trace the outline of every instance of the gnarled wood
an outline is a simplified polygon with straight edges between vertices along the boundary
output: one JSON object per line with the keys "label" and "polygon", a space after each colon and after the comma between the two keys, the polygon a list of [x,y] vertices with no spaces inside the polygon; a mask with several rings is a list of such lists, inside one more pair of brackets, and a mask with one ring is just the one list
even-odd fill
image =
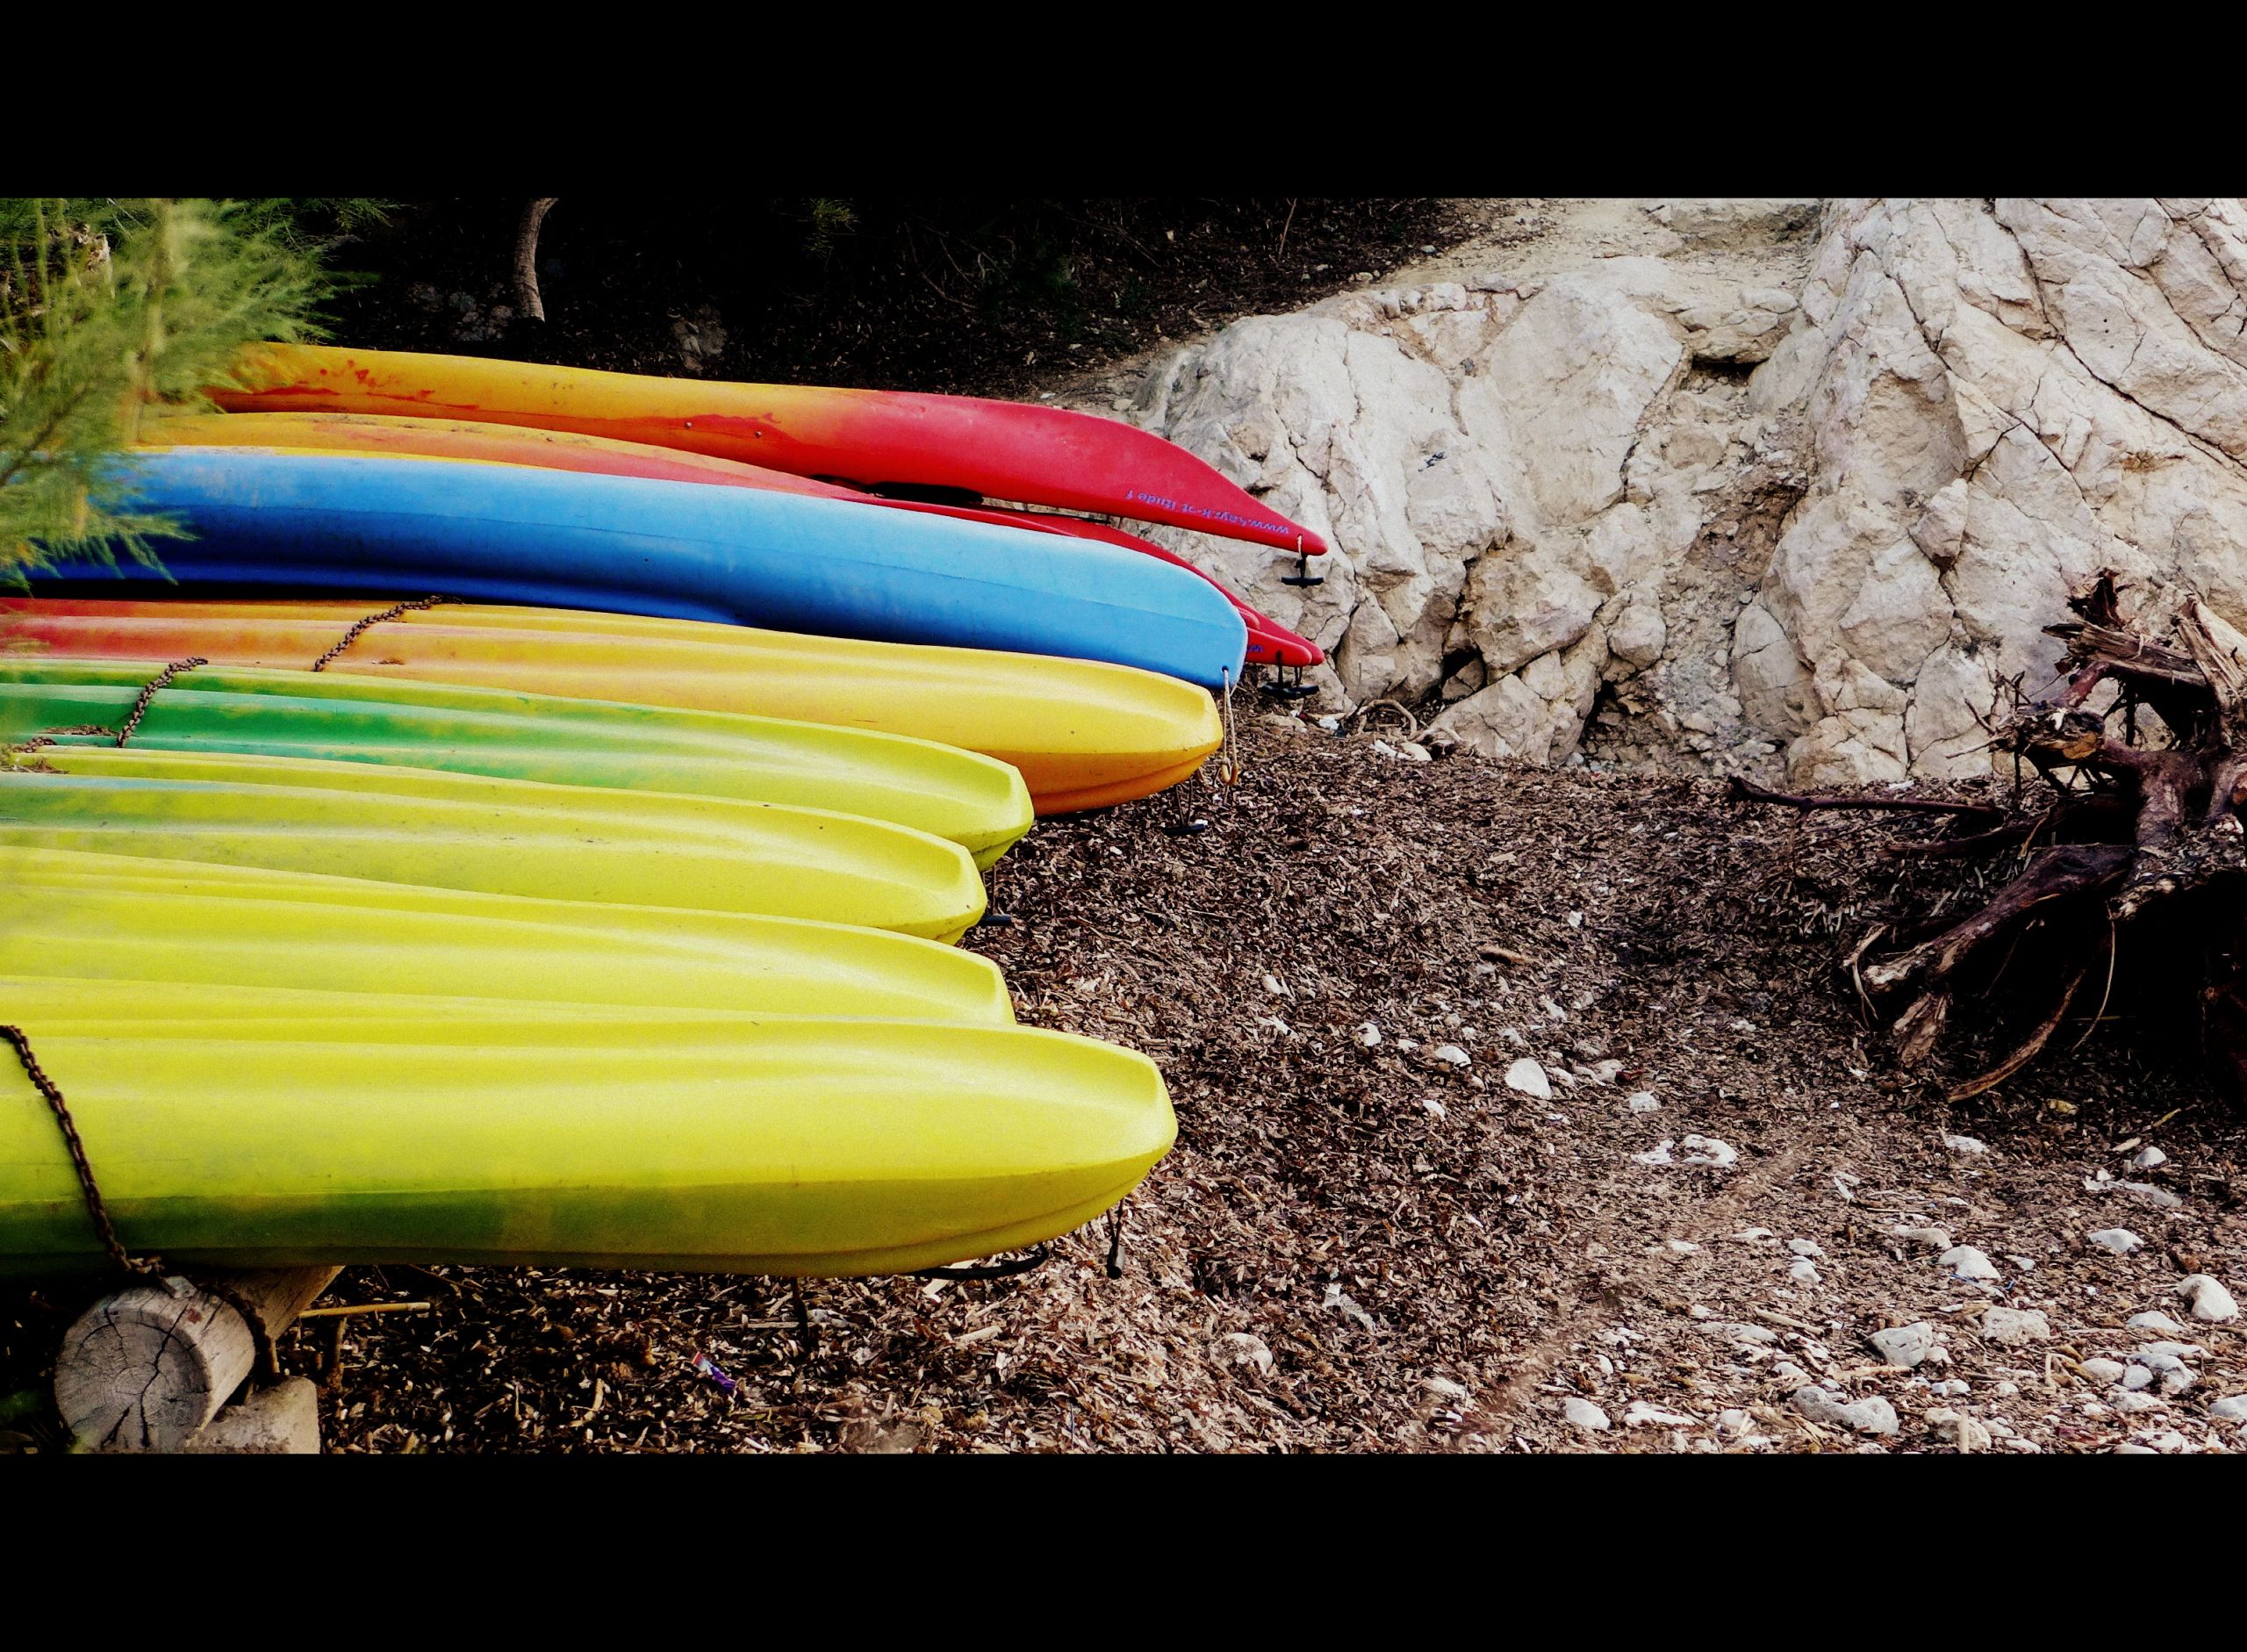
{"label": "gnarled wood", "polygon": [[[2048,1045],[2097,956],[2089,936],[2117,946],[2120,931],[2151,908],[2173,902],[2188,935],[2203,926],[2202,1030],[2208,1057],[2247,1092],[2247,971],[2238,965],[2237,901],[2213,897],[2221,887],[2247,886],[2247,638],[2188,591],[2173,591],[2126,617],[2118,578],[2105,570],[2070,595],[2076,620],[2046,628],[2066,643],[2067,686],[2055,700],[2029,701],[2015,679],[1999,685],[2013,704],[1982,719],[1992,748],[2033,767],[2059,795],[2031,815],[1922,798],[1791,796],[1734,781],[1734,798],[1801,808],[1903,809],[1991,816],[1997,823],[1969,836],[1883,846],[1890,858],[1956,858],[2003,851],[2020,851],[2019,871],[1977,910],[1930,938],[1877,955],[1870,935],[1849,953],[1845,967],[1869,1009],[1887,1017],[1904,1065],[1926,1062],[1960,1012],[1963,972],[1995,944],[2008,949],[1994,976],[1981,973],[1982,991],[2003,974],[2022,937],[2040,923],[2055,945],[2035,961],[2063,980],[2053,1006],[2001,1062],[1949,1091],[1954,1100],[1978,1095],[2011,1078]],[[2118,692],[2105,712],[2089,708],[2096,690],[2111,684]],[[2139,711],[2150,710],[2163,726],[2150,741]],[[2116,953],[2106,958],[2110,993]]]}

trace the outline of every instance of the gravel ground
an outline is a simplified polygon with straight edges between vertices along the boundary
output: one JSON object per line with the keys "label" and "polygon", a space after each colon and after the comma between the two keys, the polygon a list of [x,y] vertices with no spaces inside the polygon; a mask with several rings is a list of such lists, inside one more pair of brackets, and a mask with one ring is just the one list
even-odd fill
{"label": "gravel ground", "polygon": [[[1130,1203],[1116,1281],[1101,1229],[1071,1236],[1040,1270],[1001,1282],[821,1282],[807,1286],[808,1348],[786,1285],[765,1280],[463,1268],[350,1270],[327,1299],[430,1305],[352,1321],[322,1420],[332,1450],[737,1450],[2206,1451],[2247,1446],[2247,1347],[2223,1302],[2247,1289],[2247,1246],[2233,1176],[2247,1130],[2120,992],[2082,1029],[2098,1035],[1959,1108],[1891,1067],[1833,966],[1867,924],[1964,899],[1973,877],[1949,861],[1899,874],[1873,844],[1946,830],[1940,822],[1740,807],[1714,783],[1530,770],[1462,757],[1422,763],[1396,735],[1325,731],[1240,695],[1245,779],[1038,828],[993,874],[993,905],[1014,919],[971,938],[1007,969],[1023,1021],[1128,1042],[1162,1061],[1180,1117],[1180,1145]],[[314,1370],[325,1332],[287,1338],[285,1363]]]}

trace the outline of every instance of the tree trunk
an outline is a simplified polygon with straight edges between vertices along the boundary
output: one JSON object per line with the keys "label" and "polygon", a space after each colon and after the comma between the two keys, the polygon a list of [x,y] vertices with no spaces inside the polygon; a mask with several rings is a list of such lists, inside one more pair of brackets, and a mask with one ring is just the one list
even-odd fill
{"label": "tree trunk", "polygon": [[528,201],[519,225],[514,250],[513,277],[521,312],[529,318],[542,322],[546,317],[537,277],[537,248],[543,219],[559,198],[540,198]]}

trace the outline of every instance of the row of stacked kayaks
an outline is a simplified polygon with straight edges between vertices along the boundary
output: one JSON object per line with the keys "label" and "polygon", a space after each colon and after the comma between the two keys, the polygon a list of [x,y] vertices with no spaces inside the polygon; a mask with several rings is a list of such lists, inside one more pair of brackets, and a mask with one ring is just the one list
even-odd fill
{"label": "row of stacked kayaks", "polygon": [[[1325,546],[1182,451],[1125,425],[1050,409],[948,398],[659,379],[438,356],[269,346],[245,363],[212,414],[152,413],[128,474],[139,504],[188,530],[155,542],[161,571],[125,554],[48,568],[0,610],[0,1007],[71,1114],[102,1205],[125,1246],[182,1265],[262,1266],[395,1261],[631,1266],[812,1275],[898,1272],[1019,1250],[1112,1210],[1168,1150],[1175,1127],[1160,1073],[1134,1051],[1017,1024],[999,970],[955,945],[985,914],[983,873],[1044,815],[1152,795],[1192,775],[1223,738],[1217,701],[1248,664],[1315,664],[1318,650],[1104,516],[1194,528],[1314,555]],[[78,1169],[32,1076],[0,1059],[0,1266],[20,1274],[99,1265],[105,1257]]]}

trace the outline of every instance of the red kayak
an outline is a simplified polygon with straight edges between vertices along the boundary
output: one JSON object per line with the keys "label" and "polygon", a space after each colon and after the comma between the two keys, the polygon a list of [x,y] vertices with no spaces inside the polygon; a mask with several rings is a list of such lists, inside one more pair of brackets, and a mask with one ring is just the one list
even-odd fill
{"label": "red kayak", "polygon": [[160,416],[143,421],[144,446],[256,446],[502,463],[600,474],[642,477],[789,492],[949,516],[1108,543],[1156,557],[1194,572],[1224,593],[1248,627],[1246,663],[1300,667],[1324,663],[1318,645],[1267,617],[1183,558],[1138,536],[1079,518],[1053,514],[890,499],[833,484],[703,455],[560,432],[467,421],[331,413]]}
{"label": "red kayak", "polygon": [[582,433],[713,455],[788,472],[877,488],[906,485],[962,490],[976,495],[1172,525],[1316,555],[1328,549],[1322,536],[1278,514],[1186,450],[1127,424],[1072,411],[981,399],[893,391],[699,381],[439,355],[262,344],[242,358],[239,386],[213,389],[213,399],[229,412],[343,412],[461,419]]}

